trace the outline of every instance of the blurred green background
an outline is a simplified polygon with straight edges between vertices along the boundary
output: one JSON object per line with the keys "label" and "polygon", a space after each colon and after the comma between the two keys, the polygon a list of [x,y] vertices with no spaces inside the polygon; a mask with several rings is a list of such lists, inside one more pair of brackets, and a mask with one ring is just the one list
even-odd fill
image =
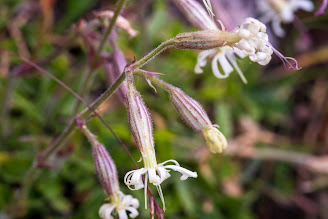
{"label": "blurred green background", "polygon": [[[302,37],[292,24],[284,26],[289,30],[286,38],[276,39],[276,45],[283,54],[297,58],[302,69],[298,71],[285,71],[276,55],[268,66],[262,67],[246,58],[237,60],[248,81],[244,85],[235,71],[225,80],[214,78],[209,62],[201,75],[195,75],[194,70],[198,52],[193,51],[169,49],[147,65],[145,69],[165,74],[160,78],[180,88],[203,105],[213,122],[220,125],[220,129],[228,139],[231,149],[225,154],[210,154],[203,139],[184,123],[170,103],[167,93],[159,88],[154,92],[143,78],[136,77],[136,85],[152,115],[158,163],[173,158],[184,167],[198,172],[198,178],[179,181],[180,173],[172,173],[172,177],[165,181],[162,186],[167,207],[164,218],[224,218],[235,219],[258,218],[328,218],[328,157],[328,72],[327,68],[328,52],[328,14],[315,18],[312,13],[299,13],[301,20],[308,29],[311,45],[301,51],[298,46],[304,42]],[[32,69],[25,71],[16,67],[26,68],[21,61],[6,51],[11,51],[38,63],[77,92],[83,72],[87,70],[86,51],[80,37],[76,36],[73,26],[81,19],[89,20],[94,17],[92,12],[104,9],[115,9],[115,1],[73,0],[46,0],[34,1],[2,0],[0,4],[0,101],[1,105],[0,182],[0,218],[5,217],[8,207],[35,157],[42,151],[61,133],[72,118],[71,112],[75,97],[47,76]],[[35,178],[26,195],[18,198],[24,203],[14,210],[20,218],[99,218],[98,211],[106,196],[97,180],[93,163],[90,144],[78,130],[67,144],[53,156]],[[139,59],[162,42],[173,37],[178,33],[195,31],[171,1],[128,1],[122,13],[140,33],[133,39],[123,30],[117,29],[119,46],[130,62],[135,57]],[[139,218],[149,218],[149,211],[143,208],[143,191],[129,191],[123,183],[124,174],[134,168],[127,154],[103,124],[96,118],[89,122],[89,128],[107,148],[117,165],[122,191],[140,199]],[[102,116],[128,147],[135,160],[139,160],[139,153],[129,130],[126,110],[116,96],[107,103]],[[108,87],[103,68],[94,71],[94,81],[86,99],[90,103]],[[151,186],[159,204],[160,200],[155,188]]]}

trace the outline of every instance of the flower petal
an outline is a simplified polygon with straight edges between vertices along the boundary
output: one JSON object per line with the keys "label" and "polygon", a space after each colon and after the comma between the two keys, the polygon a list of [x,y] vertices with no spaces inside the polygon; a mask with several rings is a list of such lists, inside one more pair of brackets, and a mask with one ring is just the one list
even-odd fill
{"label": "flower petal", "polygon": [[193,172],[177,165],[168,165],[163,168],[167,169],[171,169],[175,171],[179,172],[183,175],[180,178],[180,180],[185,180],[189,177],[197,178],[197,172]]}
{"label": "flower petal", "polygon": [[203,73],[203,70],[201,68],[205,66],[207,62],[206,59],[209,56],[215,53],[216,50],[214,49],[210,49],[212,50],[207,50],[200,52],[197,58],[197,62],[194,70],[195,72],[195,73],[199,74]]}
{"label": "flower petal", "polygon": [[117,206],[114,204],[103,204],[99,210],[99,216],[103,219],[110,219],[112,218],[111,214],[114,209]]}
{"label": "flower petal", "polygon": [[132,213],[129,214],[129,217],[134,218],[138,216],[139,214],[139,212],[135,209],[137,208],[131,207],[127,207],[126,210]]}
{"label": "flower petal", "polygon": [[148,170],[149,182],[155,185],[159,185],[161,182],[161,180],[159,176],[158,176],[155,168],[148,168]]}
{"label": "flower petal", "polygon": [[128,217],[125,209],[120,210],[116,211],[118,212],[118,215],[119,219],[128,219]]}
{"label": "flower petal", "polygon": [[[129,171],[128,174],[127,172],[124,178],[124,183],[128,186],[130,190],[138,190],[144,187],[144,185],[142,179],[142,175],[146,173],[148,171],[144,168],[141,168],[141,169]],[[134,188],[130,187],[133,186],[134,186]]]}

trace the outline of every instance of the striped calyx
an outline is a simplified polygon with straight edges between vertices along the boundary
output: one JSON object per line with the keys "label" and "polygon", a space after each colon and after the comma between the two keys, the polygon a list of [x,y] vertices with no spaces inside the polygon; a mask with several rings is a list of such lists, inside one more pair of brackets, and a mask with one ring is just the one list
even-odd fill
{"label": "striped calyx", "polygon": [[203,107],[195,100],[187,95],[180,89],[172,86],[172,88],[168,90],[170,94],[171,101],[180,115],[188,125],[198,132],[204,137],[209,148],[212,153],[220,153],[226,148],[228,144],[226,139],[224,135],[217,129],[219,125],[213,125]]}
{"label": "striped calyx", "polygon": [[108,195],[112,197],[115,197],[120,190],[119,189],[119,184],[118,180],[117,171],[115,164],[111,157],[105,148],[102,144],[97,144],[92,146],[92,148],[95,165],[98,178],[101,184],[105,190]]}
{"label": "striped calyx", "polygon": [[130,129],[133,135],[138,148],[142,156],[144,161],[145,167],[156,167],[157,163],[155,154],[152,123],[150,115],[148,110],[144,103],[140,94],[136,89],[133,82],[133,76],[128,75],[127,78],[128,85],[127,100],[128,115],[129,119]]}
{"label": "striped calyx", "polygon": [[202,106],[195,100],[184,93],[181,89],[174,87],[169,91],[170,93],[170,97],[171,101],[180,115],[188,125],[196,131],[200,131],[204,129],[212,126],[211,122],[208,117],[207,114]]}
{"label": "striped calyx", "polygon": [[193,25],[199,29],[204,30],[216,30],[217,28],[216,24],[214,22],[210,17],[201,4],[194,0],[173,0],[173,1]]}

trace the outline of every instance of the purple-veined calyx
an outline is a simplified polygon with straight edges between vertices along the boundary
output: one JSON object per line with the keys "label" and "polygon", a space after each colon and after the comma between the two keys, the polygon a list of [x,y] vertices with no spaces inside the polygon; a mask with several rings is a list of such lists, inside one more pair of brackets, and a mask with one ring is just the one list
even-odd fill
{"label": "purple-veined calyx", "polygon": [[104,146],[98,142],[95,135],[92,134],[86,126],[85,124],[82,124],[80,128],[86,136],[92,145],[92,152],[95,164],[95,166],[98,178],[102,186],[106,192],[109,196],[110,203],[106,203],[101,206],[99,210],[99,214],[102,219],[112,219],[112,213],[117,212],[119,219],[128,219],[127,211],[131,213],[128,215],[132,218],[136,218],[139,214],[137,210],[139,206],[139,201],[135,198],[130,195],[126,195],[120,191],[117,170],[116,166],[110,155]]}
{"label": "purple-veined calyx", "polygon": [[[139,169],[130,171],[125,175],[124,180],[125,184],[132,190],[138,190],[144,188],[145,202],[145,208],[147,208],[147,184],[148,182],[156,186],[162,202],[163,204],[163,210],[165,210],[165,203],[163,193],[160,184],[165,180],[170,177],[170,170],[179,171],[182,175],[180,179],[184,180],[190,177],[197,178],[197,173],[188,170],[180,166],[178,162],[174,160],[169,160],[165,162],[158,164],[156,158],[154,144],[152,123],[149,112],[142,99],[141,95],[136,89],[133,80],[132,72],[127,72],[127,81],[128,85],[127,100],[128,113],[131,132],[132,132],[138,148],[141,154],[144,165],[144,167]],[[165,165],[165,164],[172,161],[173,165]]]}
{"label": "purple-veined calyx", "polygon": [[202,106],[195,100],[187,95],[180,89],[172,86],[168,91],[170,94],[170,98],[172,103],[180,115],[187,124],[196,131],[202,133],[200,134],[204,137],[209,148],[212,153],[220,153],[226,148],[228,144],[226,139],[224,135],[217,129],[219,125],[213,125],[210,120],[206,112]]}

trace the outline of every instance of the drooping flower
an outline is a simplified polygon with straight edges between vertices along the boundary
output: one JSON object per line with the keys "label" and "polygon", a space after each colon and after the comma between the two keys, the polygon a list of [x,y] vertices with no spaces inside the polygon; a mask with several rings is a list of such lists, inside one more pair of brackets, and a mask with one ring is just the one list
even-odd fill
{"label": "drooping flower", "polygon": [[[136,90],[131,73],[127,73],[128,90],[127,95],[127,102],[128,114],[131,132],[132,132],[136,143],[141,155],[145,167],[139,169],[130,171],[125,175],[124,180],[125,184],[132,190],[138,190],[144,187],[145,195],[145,206],[147,209],[147,182],[148,182],[156,186],[161,199],[163,203],[163,210],[165,210],[165,202],[160,184],[165,180],[170,177],[170,169],[182,173],[181,180],[185,180],[189,177],[197,178],[197,173],[188,170],[180,166],[178,162],[174,160],[169,160],[159,164],[157,162],[155,152],[152,125],[149,113],[141,97],[140,93]],[[172,161],[173,165],[165,165],[165,164]]]}
{"label": "drooping flower", "polygon": [[[277,50],[272,46],[268,40],[268,35],[264,32],[266,32],[266,26],[262,23],[256,19],[252,18],[246,18],[242,24],[237,28],[234,31],[240,36],[241,40],[230,46],[235,49],[237,48],[239,52],[250,58],[254,62],[256,62],[261,65],[265,65],[270,62],[272,53],[274,53],[280,58],[284,65],[286,69],[290,69],[299,70],[297,61],[293,58],[284,56]],[[289,62],[292,61],[293,63]]]}
{"label": "drooping flower", "polygon": [[92,149],[95,166],[98,178],[102,186],[106,192],[109,196],[110,203],[103,204],[99,210],[99,214],[102,219],[112,219],[112,213],[117,212],[119,219],[128,219],[127,212],[130,212],[129,217],[134,218],[138,216],[137,208],[139,207],[139,201],[135,198],[130,195],[126,195],[120,191],[116,165],[109,154],[104,146],[97,141],[96,136],[91,133],[88,129],[85,124],[82,124],[81,129],[84,133],[92,145]]}
{"label": "drooping flower", "polygon": [[[231,74],[235,68],[244,83],[247,83],[246,79],[238,65],[236,55],[241,58],[248,56],[251,60],[260,64],[261,65],[266,65],[271,60],[271,56],[273,52],[280,58],[287,69],[298,69],[297,62],[295,59],[289,57],[285,57],[270,44],[266,31],[266,27],[264,24],[253,18],[246,18],[240,26],[231,31],[226,31],[223,25],[219,20],[222,30],[212,28],[217,25],[212,21],[201,6],[194,0],[173,0],[192,24],[197,27],[204,30],[208,30],[208,35],[212,35],[206,40],[214,41],[210,43],[206,42],[204,35],[203,38],[203,42],[192,42],[192,37],[187,38],[185,44],[192,44],[193,43],[198,46],[179,47],[183,49],[194,49],[205,50],[199,54],[195,68],[195,72],[199,74],[203,72],[202,68],[207,64],[206,57],[212,57],[212,71],[217,78],[226,78]],[[218,67],[218,63],[221,65],[223,72],[222,74]],[[217,35],[217,40],[214,36]],[[207,45],[207,49],[206,47],[202,45]],[[207,21],[206,23],[201,21]],[[197,36],[195,39],[198,40]]]}
{"label": "drooping flower", "polygon": [[257,2],[258,8],[262,16],[259,20],[260,20],[264,23],[272,22],[272,28],[274,32],[277,36],[282,37],[285,35],[285,32],[281,26],[281,23],[291,23],[294,19],[294,12],[300,9],[307,11],[311,11],[315,8],[311,0],[262,0]]}
{"label": "drooping flower", "polygon": [[[217,48],[203,51],[198,55],[197,62],[195,68],[195,73],[199,74],[203,73],[202,67],[203,67],[207,64],[206,57],[212,57],[212,69],[213,73],[216,77],[221,79],[226,78],[232,73],[234,69],[236,70],[244,83],[247,83],[247,80],[238,66],[237,62],[236,53],[240,58],[244,58],[245,56],[237,51],[228,46],[224,46]],[[219,30],[217,26],[214,22],[208,15],[204,9],[197,1],[193,0],[174,0],[174,2],[183,13],[190,22],[196,27],[202,30]],[[222,68],[223,72],[222,74],[218,67],[218,62]]]}
{"label": "drooping flower", "polygon": [[173,104],[180,115],[187,124],[196,131],[202,133],[200,134],[204,137],[209,148],[212,153],[221,153],[228,145],[227,141],[224,135],[217,129],[219,125],[213,125],[209,119],[207,114],[201,105],[195,100],[187,95],[180,89],[172,86],[168,91],[170,94],[170,99]]}

